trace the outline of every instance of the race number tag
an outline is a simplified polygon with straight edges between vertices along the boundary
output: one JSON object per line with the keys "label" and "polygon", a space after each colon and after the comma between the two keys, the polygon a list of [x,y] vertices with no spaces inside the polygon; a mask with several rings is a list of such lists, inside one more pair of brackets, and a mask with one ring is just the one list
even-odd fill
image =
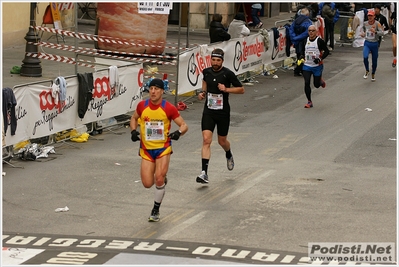
{"label": "race number tag", "polygon": [[146,139],[147,141],[158,140],[165,140],[164,131],[164,123],[161,121],[158,121],[154,122],[146,122],[145,125]]}
{"label": "race number tag", "polygon": [[317,59],[316,53],[312,51],[308,51],[310,52],[306,52],[306,61],[313,61],[316,57]]}
{"label": "race number tag", "polygon": [[366,38],[369,39],[374,39],[375,37],[375,32],[370,32],[372,31],[367,30],[366,34]]}
{"label": "race number tag", "polygon": [[219,110],[223,109],[223,95],[221,94],[216,94],[208,93],[208,108],[211,109],[215,110]]}

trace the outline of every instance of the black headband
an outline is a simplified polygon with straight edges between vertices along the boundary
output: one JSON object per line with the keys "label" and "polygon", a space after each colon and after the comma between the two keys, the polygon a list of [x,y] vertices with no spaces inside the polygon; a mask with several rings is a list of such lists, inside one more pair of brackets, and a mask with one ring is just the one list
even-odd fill
{"label": "black headband", "polygon": [[222,59],[223,60],[224,60],[224,56],[221,54],[217,53],[213,53],[212,52],[211,57],[217,57]]}

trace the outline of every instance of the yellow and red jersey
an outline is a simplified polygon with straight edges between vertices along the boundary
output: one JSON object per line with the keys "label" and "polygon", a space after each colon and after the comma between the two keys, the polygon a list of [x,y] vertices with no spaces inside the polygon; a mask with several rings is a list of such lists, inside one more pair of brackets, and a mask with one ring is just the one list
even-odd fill
{"label": "yellow and red jersey", "polygon": [[161,104],[155,105],[148,99],[140,102],[137,106],[136,111],[139,116],[140,131],[141,135],[140,147],[147,150],[164,148],[171,146],[171,140],[167,137],[169,133],[171,126],[172,121],[180,116],[180,114],[176,107],[166,100],[162,100]]}

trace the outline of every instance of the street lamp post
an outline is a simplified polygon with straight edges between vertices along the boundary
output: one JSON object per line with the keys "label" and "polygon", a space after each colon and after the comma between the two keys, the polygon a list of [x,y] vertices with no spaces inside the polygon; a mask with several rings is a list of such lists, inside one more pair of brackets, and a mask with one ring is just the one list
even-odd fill
{"label": "street lamp post", "polygon": [[[30,26],[28,31],[24,39],[27,41],[26,46],[26,53],[38,53],[38,47],[34,43],[41,41],[36,32],[32,27],[34,27],[36,23],[35,22],[35,12],[37,3],[30,3]],[[42,70],[41,63],[40,59],[28,56],[25,53],[25,57],[23,61],[21,68],[20,73],[21,76],[36,77],[42,77]]]}

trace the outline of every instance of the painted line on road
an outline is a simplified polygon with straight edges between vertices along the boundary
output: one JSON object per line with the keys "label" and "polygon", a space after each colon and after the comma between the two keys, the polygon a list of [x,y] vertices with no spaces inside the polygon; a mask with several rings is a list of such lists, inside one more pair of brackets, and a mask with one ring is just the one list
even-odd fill
{"label": "painted line on road", "polygon": [[166,249],[175,250],[184,251],[188,251],[189,249],[190,248],[178,247],[172,247],[168,246],[167,248],[166,246]]}
{"label": "painted line on road", "polygon": [[192,209],[191,209],[183,213],[179,216],[174,216],[175,213],[181,213],[182,209],[179,209],[179,210],[173,213],[169,216],[166,216],[169,218],[170,217],[172,218],[171,222],[175,222],[179,221],[184,217],[194,212],[196,210]]}
{"label": "painted line on road", "polygon": [[291,146],[292,145],[303,139],[307,135],[300,135],[290,134],[286,134],[286,135],[279,139],[275,144],[273,147],[270,147],[262,151],[261,154],[264,155],[275,154],[280,151]]}
{"label": "painted line on road", "polygon": [[224,204],[228,203],[232,199],[243,193],[249,189],[254,186],[261,180],[268,177],[269,176],[275,172],[275,170],[269,170],[264,173],[258,176],[254,179],[253,180],[249,180],[244,186],[240,186],[237,190],[234,191],[230,194],[225,197],[221,200],[222,204]]}
{"label": "painted line on road", "polygon": [[204,218],[207,212],[208,211],[203,211],[187,220],[177,225],[173,228],[169,230],[168,231],[168,232],[158,237],[158,239],[164,239],[166,240],[177,234],[188,227],[196,223],[200,220]]}
{"label": "painted line on road", "polygon": [[[192,201],[196,202],[212,203],[219,200],[224,204],[228,202],[233,198],[243,193],[247,190],[254,186],[263,179],[270,175],[273,171],[268,171],[262,174],[262,169],[256,170],[243,177],[239,176],[241,181],[246,181],[244,186],[240,186],[235,189],[231,187],[217,187],[213,188],[208,192],[197,197]],[[173,228],[159,237],[159,238],[173,236],[190,225],[196,222],[201,219],[208,213],[204,211],[194,216],[179,224],[175,224],[183,218],[188,216],[196,210],[192,209],[184,209],[180,208],[164,217],[161,217],[163,224],[169,223],[173,223]],[[157,228],[154,228],[154,224],[151,224],[147,227],[146,227],[135,234],[134,237],[142,237],[147,239],[152,237],[158,233]],[[226,197],[222,198],[223,194]],[[255,179],[251,179],[252,176]]]}

